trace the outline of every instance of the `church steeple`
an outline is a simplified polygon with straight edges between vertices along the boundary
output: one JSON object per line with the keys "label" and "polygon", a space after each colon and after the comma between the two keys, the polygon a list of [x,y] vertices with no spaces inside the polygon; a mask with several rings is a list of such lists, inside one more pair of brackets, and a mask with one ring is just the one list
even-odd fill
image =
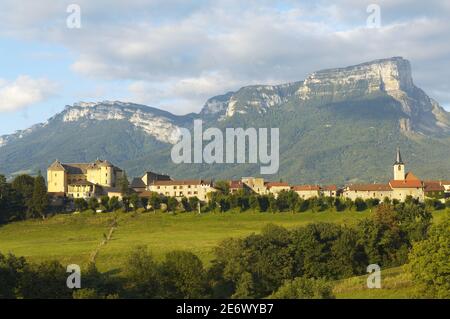
{"label": "church steeple", "polygon": [[401,148],[397,147],[396,160],[394,164],[394,165],[399,164],[404,164],[402,160],[401,153],[400,154],[400,149]]}
{"label": "church steeple", "polygon": [[404,180],[405,178],[405,166],[401,156],[400,150],[401,149],[397,148],[396,160],[393,165],[394,167],[394,180]]}

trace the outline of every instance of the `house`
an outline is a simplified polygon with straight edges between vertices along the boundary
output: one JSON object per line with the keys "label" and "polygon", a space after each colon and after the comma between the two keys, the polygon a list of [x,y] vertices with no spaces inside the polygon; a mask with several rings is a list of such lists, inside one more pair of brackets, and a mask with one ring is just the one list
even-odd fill
{"label": "house", "polygon": [[292,190],[298,194],[301,199],[308,199],[314,197],[319,197],[321,194],[321,188],[317,185],[297,185],[292,187]]}
{"label": "house", "polygon": [[243,184],[250,189],[250,190],[259,195],[266,195],[268,194],[268,190],[265,183],[263,178],[245,177],[244,176],[241,180]]}
{"label": "house", "polygon": [[354,200],[358,198],[365,200],[370,198],[377,199],[381,201],[385,198],[392,200],[404,201],[409,196],[423,202],[425,197],[424,187],[424,183],[411,172],[405,173],[405,165],[402,159],[401,154],[399,149],[397,149],[396,159],[393,165],[394,178],[387,184],[370,184],[350,185],[345,188],[344,193],[344,197]]}
{"label": "house", "polygon": [[164,181],[171,180],[170,176],[162,174],[155,173],[150,171],[148,171],[141,177],[137,177],[133,179],[130,185],[130,188],[139,193],[148,190],[149,185],[153,183],[155,181]]}
{"label": "house", "polygon": [[245,184],[241,181],[237,180],[232,180],[230,181],[229,182],[229,190],[231,194],[236,193],[236,192],[245,190],[246,188]]}
{"label": "house", "polygon": [[335,185],[326,185],[321,187],[322,193],[323,196],[330,197],[335,197],[340,195],[338,187]]}
{"label": "house", "polygon": [[395,199],[399,201],[405,201],[406,197],[410,196],[422,202],[424,201],[425,194],[424,191],[424,186],[422,181],[416,177],[413,173],[410,172],[405,175],[405,178],[402,180],[391,180],[389,183],[392,189],[392,199]]}
{"label": "house", "polygon": [[217,191],[213,188],[211,180],[209,181],[198,179],[193,180],[158,180],[153,182],[149,185],[148,190],[169,197],[175,197],[180,200],[184,197],[196,197],[202,201],[208,201],[208,194]]}
{"label": "house", "polygon": [[444,199],[446,196],[446,189],[444,185],[441,181],[424,181],[424,188],[425,198],[427,198]]}
{"label": "house", "polygon": [[392,195],[392,187],[388,184],[377,184],[359,184],[349,185],[344,189],[343,196],[350,199],[354,201],[356,198],[360,198],[364,200],[371,199],[379,199],[381,202],[385,197],[391,199]]}
{"label": "house", "polygon": [[394,179],[389,182],[389,184],[392,189],[392,198],[401,201],[405,201],[406,197],[410,196],[423,202],[424,200],[424,186],[422,181],[418,178],[411,172],[405,173],[405,165],[401,157],[400,151],[401,150],[397,149],[397,153],[396,160],[393,165],[394,169]]}
{"label": "house", "polygon": [[92,163],[62,163],[57,160],[51,164],[47,170],[47,179],[48,193],[52,195],[64,193],[66,196],[76,198],[87,198],[94,197],[106,194],[107,190],[115,187],[119,179],[123,177],[123,171],[106,160],[97,160]]}
{"label": "house", "polygon": [[270,194],[274,195],[275,199],[277,197],[279,192],[284,191],[289,191],[291,188],[289,184],[285,182],[266,182],[265,185],[267,190]]}

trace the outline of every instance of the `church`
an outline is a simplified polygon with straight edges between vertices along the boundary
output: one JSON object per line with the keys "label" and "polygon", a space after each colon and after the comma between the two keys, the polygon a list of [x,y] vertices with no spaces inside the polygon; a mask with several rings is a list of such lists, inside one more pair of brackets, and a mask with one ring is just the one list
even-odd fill
{"label": "church", "polygon": [[393,200],[404,201],[409,196],[422,202],[425,200],[425,193],[430,187],[436,185],[430,185],[426,182],[422,181],[411,172],[405,173],[405,164],[402,159],[400,149],[397,148],[396,159],[393,165],[393,179],[388,182],[390,183],[382,184],[359,184],[349,185],[345,187],[343,194],[344,197],[354,200],[359,197],[364,200],[372,198],[373,199],[378,199],[381,201],[386,198]]}

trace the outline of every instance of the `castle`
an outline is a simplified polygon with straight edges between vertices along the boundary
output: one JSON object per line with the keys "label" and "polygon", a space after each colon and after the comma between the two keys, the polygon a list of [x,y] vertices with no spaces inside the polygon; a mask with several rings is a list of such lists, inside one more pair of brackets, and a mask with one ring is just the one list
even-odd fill
{"label": "castle", "polygon": [[[279,192],[292,190],[298,194],[300,198],[305,199],[322,196],[347,198],[353,200],[359,198],[363,200],[372,199],[377,199],[381,201],[385,199],[403,201],[409,196],[422,202],[427,198],[443,198],[450,194],[450,181],[422,181],[411,172],[405,172],[405,166],[398,148],[393,166],[393,179],[387,183],[359,184],[351,184],[339,189],[336,185],[290,185],[285,182],[266,182],[263,178],[249,177],[244,177],[240,180],[228,181],[231,194],[242,189],[260,195],[266,195],[273,194],[276,198]],[[98,197],[103,195],[123,197],[117,186],[118,180],[124,176],[123,170],[106,161],[98,160],[92,163],[64,164],[58,161],[51,164],[47,172],[48,190],[50,194],[75,198],[83,198]],[[200,201],[207,201],[209,193],[217,191],[213,182],[201,179],[179,180],[173,180],[167,175],[147,171],[142,177],[133,179],[129,188],[141,197],[149,197],[152,193],[179,198],[197,197]]]}
{"label": "castle", "polygon": [[123,170],[113,165],[109,162],[105,160],[97,160],[92,163],[77,163],[65,164],[57,160],[48,167],[47,174],[48,193],[55,195],[65,195],[74,198],[87,198],[118,193],[116,187],[119,179],[123,177]]}

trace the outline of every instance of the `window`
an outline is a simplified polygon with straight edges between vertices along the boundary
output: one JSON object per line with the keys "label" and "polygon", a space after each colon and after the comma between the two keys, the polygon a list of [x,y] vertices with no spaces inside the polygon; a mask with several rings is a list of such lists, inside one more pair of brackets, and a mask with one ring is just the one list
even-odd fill
{"label": "window", "polygon": [[398,167],[398,171],[402,170],[401,169],[400,164]]}

